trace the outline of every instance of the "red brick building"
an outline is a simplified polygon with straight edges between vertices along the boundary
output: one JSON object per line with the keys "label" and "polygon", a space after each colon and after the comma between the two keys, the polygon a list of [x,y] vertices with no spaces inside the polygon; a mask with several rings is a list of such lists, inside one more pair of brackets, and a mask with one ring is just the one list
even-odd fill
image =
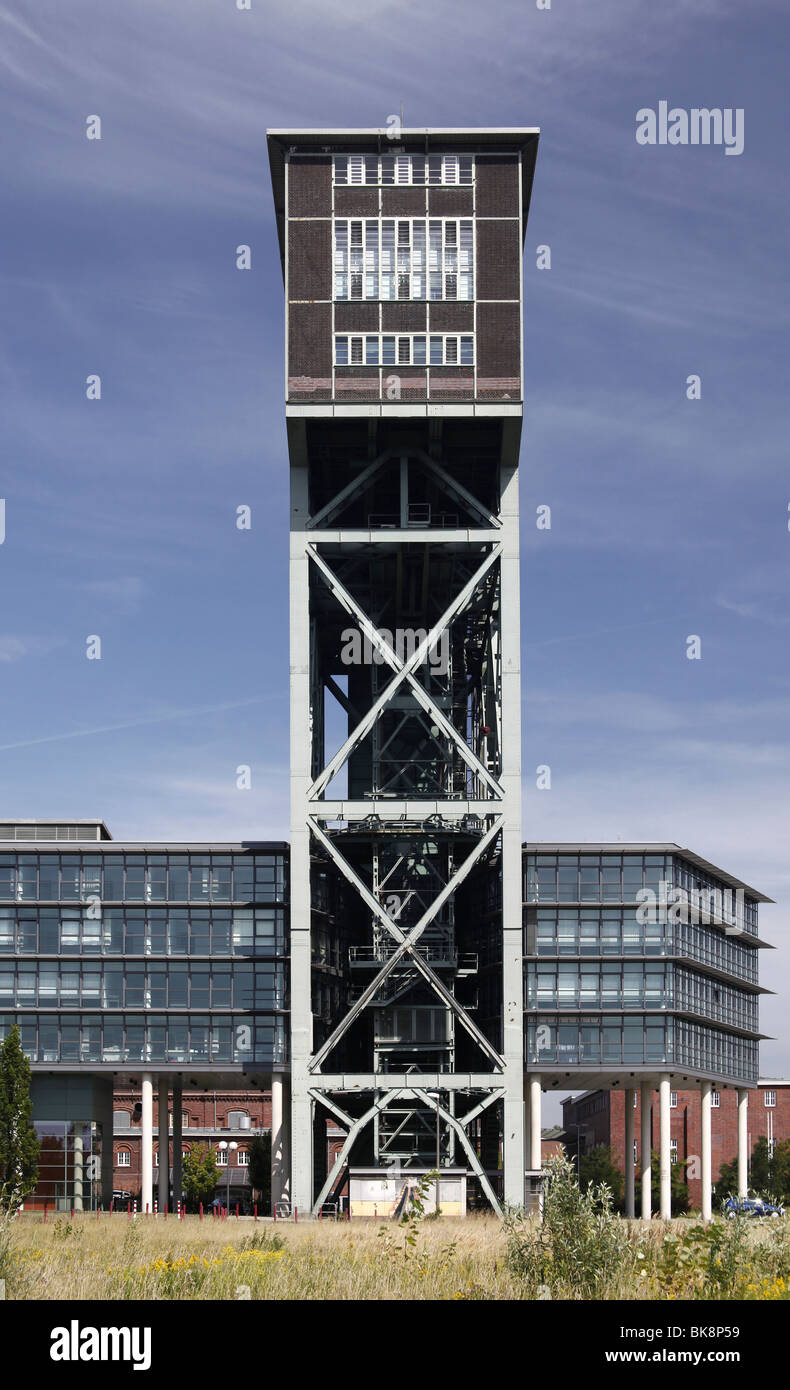
{"label": "red brick building", "polygon": [[[184,1093],[182,1107],[182,1147],[185,1154],[196,1144],[207,1143],[216,1148],[221,1170],[217,1185],[217,1195],[225,1200],[230,1175],[230,1204],[249,1205],[252,1200],[247,1168],[247,1154],[251,1137],[271,1132],[271,1094],[255,1090],[249,1091]],[[116,1203],[141,1197],[141,1129],[134,1107],[140,1103],[140,1093],[116,1091],[113,1101],[113,1187]],[[154,1101],[154,1186],[155,1196],[158,1174],[159,1122],[158,1106]],[[236,1149],[218,1150],[221,1140],[238,1144]],[[172,1114],[168,1115],[168,1130],[172,1136]],[[172,1137],[170,1143],[170,1173],[172,1174]]]}
{"label": "red brick building", "polygon": [[[567,1148],[574,1153],[579,1143],[583,1154],[599,1144],[612,1148],[623,1172],[625,1168],[625,1092],[617,1090],[598,1090],[563,1101],[563,1119]],[[692,1206],[699,1207],[701,1200],[701,1102],[699,1089],[671,1091],[670,1124],[671,1162],[684,1164]],[[758,1140],[764,1136],[771,1143],[790,1137],[790,1080],[760,1080],[757,1088],[748,1092],[748,1150],[750,1154]],[[712,1179],[716,1183],[722,1164],[733,1162],[737,1152],[737,1090],[731,1086],[712,1092]],[[635,1094],[635,1156],[638,1163],[641,1128],[641,1101],[638,1089]],[[658,1099],[651,1108],[652,1149],[658,1150]]]}

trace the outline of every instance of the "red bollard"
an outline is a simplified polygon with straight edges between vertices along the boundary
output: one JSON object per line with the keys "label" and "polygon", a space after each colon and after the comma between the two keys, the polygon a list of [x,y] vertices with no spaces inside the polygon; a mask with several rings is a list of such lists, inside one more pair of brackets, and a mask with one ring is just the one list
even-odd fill
{"label": "red bollard", "polygon": [[273,1219],[275,1223],[277,1220],[277,1211],[276,1204],[273,1204]]}
{"label": "red bollard", "polygon": [[239,1217],[239,1205],[240,1204],[236,1203],[236,1218],[238,1221]]}
{"label": "red bollard", "polygon": [[201,1201],[199,1208],[199,1218],[202,1222],[204,1211],[203,1204]]}
{"label": "red bollard", "polygon": [[298,1207],[294,1206],[294,1220],[295,1224],[298,1223]]}
{"label": "red bollard", "polygon": [[258,1218],[257,1209],[257,1204],[258,1203],[254,1204],[254,1220],[256,1223]]}
{"label": "red bollard", "polygon": [[73,1206],[71,1208],[71,1218],[72,1222],[74,1220],[75,1210]]}
{"label": "red bollard", "polygon": [[45,1201],[44,1212],[44,1224],[48,1223],[47,1222],[47,1215],[48,1205]]}

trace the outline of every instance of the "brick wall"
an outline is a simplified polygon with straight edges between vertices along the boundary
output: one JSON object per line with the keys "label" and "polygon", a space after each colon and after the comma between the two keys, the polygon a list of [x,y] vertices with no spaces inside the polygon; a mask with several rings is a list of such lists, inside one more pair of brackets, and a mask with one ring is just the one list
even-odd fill
{"label": "brick wall", "polygon": [[[182,1144],[185,1151],[195,1145],[209,1143],[216,1146],[220,1139],[233,1140],[245,1149],[252,1134],[260,1129],[269,1130],[271,1126],[271,1096],[266,1092],[216,1092],[216,1120],[214,1093],[191,1094],[186,1090],[182,1099],[182,1112],[189,1117],[189,1124],[183,1123]],[[139,1121],[120,1131],[115,1128],[114,1124],[113,1147],[113,1190],[127,1191],[139,1199],[141,1190],[141,1133]],[[139,1092],[116,1092],[113,1102],[114,1113],[125,1112],[132,1117],[134,1105],[141,1100]],[[238,1163],[238,1152],[229,1154],[232,1184],[248,1186],[246,1168]],[[229,1111],[242,1111],[251,1118],[251,1131],[227,1128]],[[155,1091],[153,1108],[154,1148],[158,1147],[158,1106]],[[121,1166],[117,1158],[121,1149],[130,1155],[130,1166]],[[154,1167],[154,1194],[156,1198],[158,1168]],[[170,1131],[169,1154],[172,1174],[172,1131]],[[221,1174],[222,1192],[226,1184],[226,1169]]]}
{"label": "brick wall", "polygon": [[[287,221],[288,269],[286,292],[288,320],[288,399],[294,403],[332,400],[333,360],[333,293],[332,209],[338,217],[475,217],[476,302],[339,302],[334,305],[334,332],[476,333],[477,398],[484,401],[520,401],[522,395],[520,286],[521,234],[519,215],[520,162],[512,155],[478,155],[476,165],[476,187],[410,186],[332,186],[331,159],[326,156],[297,156],[289,161]],[[393,398],[386,385],[393,373],[404,380],[403,400],[430,399],[447,404],[475,399],[475,371],[438,367],[408,373],[391,366],[369,380],[366,373],[339,368],[336,373],[336,400],[351,403]]]}
{"label": "brick wall", "polygon": [[[611,1146],[624,1172],[625,1140],[625,1091],[595,1092],[563,1107],[564,1124],[569,1142],[575,1142],[577,1122],[581,1125],[584,1146],[587,1150],[598,1143]],[[677,1142],[677,1159],[680,1164],[689,1160],[686,1170],[690,1197],[693,1206],[699,1207],[701,1200],[700,1162],[701,1156],[701,1096],[698,1090],[678,1090],[677,1105],[670,1110],[670,1139]],[[749,1092],[748,1111],[748,1144],[751,1151],[760,1137],[772,1137],[778,1141],[790,1137],[790,1082],[768,1082]],[[719,1105],[712,1108],[711,1138],[713,1183],[717,1181],[721,1166],[735,1160],[737,1152],[737,1090],[727,1086],[719,1091]],[[658,1093],[653,1092],[651,1108],[651,1148],[657,1151],[659,1142]],[[638,1087],[634,1133],[639,1157],[641,1138],[641,1096]],[[765,1107],[766,1091],[775,1091],[776,1103],[775,1107]]]}

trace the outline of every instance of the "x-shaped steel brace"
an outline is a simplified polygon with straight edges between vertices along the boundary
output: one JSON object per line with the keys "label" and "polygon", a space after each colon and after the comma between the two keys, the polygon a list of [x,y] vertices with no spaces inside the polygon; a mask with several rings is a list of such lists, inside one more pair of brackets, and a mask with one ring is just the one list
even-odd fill
{"label": "x-shaped steel brace", "polygon": [[484,1169],[463,1126],[463,1122],[457,1118],[447,1109],[426,1092],[415,1088],[412,1093],[424,1102],[426,1106],[438,1113],[441,1118],[454,1129],[466,1153],[473,1171],[477,1174],[482,1187],[497,1216],[501,1219],[503,1215],[502,1210]]}
{"label": "x-shaped steel brace", "polygon": [[406,954],[410,955],[414,965],[426,981],[499,1070],[504,1069],[504,1060],[418,951],[415,945],[426,928],[448,899],[462,883],[501,829],[502,817],[496,816],[492,825],[477,843],[462,865],[458,867],[426,911],[408,934],[402,930],[395,919],[390,916],[340,853],[335,844],[312,816],[308,818],[310,828],[318,841],[325,848],[347,880],[359,893],[370,910],[398,943],[397,949],[309,1062],[310,1072],[316,1072],[350,1026],[373,998],[390,972]]}
{"label": "x-shaped steel brace", "polygon": [[414,675],[443,631],[464,605],[493,564],[501,556],[502,546],[497,542],[483,561],[411,656],[404,662],[384,639],[364,612],[313,545],[306,545],[307,554],[319,570],[331,591],[345,610],[356,619],[363,633],[395,672],[394,676],[344,743],[310,787],[308,795],[311,800],[318,798],[336,775],[352,751],[372,729],[378,716],[402,685],[407,682],[419,705],[429,714],[437,726],[455,745],[466,764],[487,786],[492,799],[501,800],[502,788],[469,746],[463,736],[447,718]]}

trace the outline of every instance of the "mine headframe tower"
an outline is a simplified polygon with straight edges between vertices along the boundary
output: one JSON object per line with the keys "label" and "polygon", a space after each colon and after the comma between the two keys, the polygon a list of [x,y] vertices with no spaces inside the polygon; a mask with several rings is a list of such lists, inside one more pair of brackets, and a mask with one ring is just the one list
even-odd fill
{"label": "mine headframe tower", "polygon": [[[318,1210],[337,1187],[351,1158],[380,1168],[463,1165],[495,1209],[525,1201],[518,461],[522,411],[522,246],[537,147],[536,130],[402,130],[394,143],[384,131],[271,131],[269,147],[286,291],[286,402],[291,488],[290,578],[291,782],[290,1178],[284,1151],[277,1198]],[[325,1163],[327,1120],[344,1135],[332,1164]]]}

